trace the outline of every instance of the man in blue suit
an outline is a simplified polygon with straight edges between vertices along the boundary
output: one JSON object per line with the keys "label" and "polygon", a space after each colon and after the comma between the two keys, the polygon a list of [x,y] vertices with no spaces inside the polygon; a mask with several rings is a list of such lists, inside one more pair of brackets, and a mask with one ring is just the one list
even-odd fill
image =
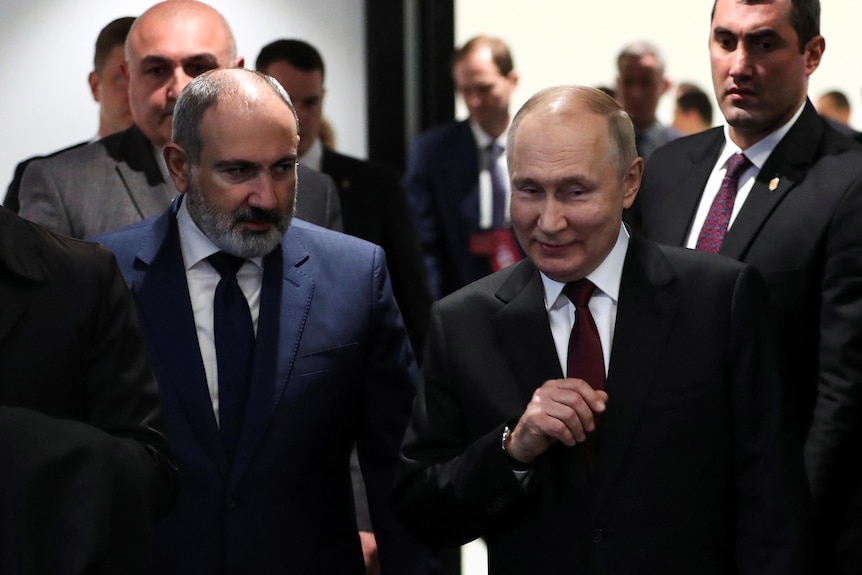
{"label": "man in blue suit", "polygon": [[455,85],[469,112],[469,119],[440,126],[419,136],[412,147],[404,180],[408,200],[422,248],[432,299],[438,299],[475,280],[514,262],[522,257],[509,225],[508,208],[508,185],[504,153],[507,130],[510,122],[509,105],[511,95],[517,86],[518,78],[509,48],[498,38],[479,36],[470,40],[454,54],[453,73]]}
{"label": "man in blue suit", "polygon": [[[161,387],[169,432],[181,471],[177,505],[156,531],[158,573],[321,573],[358,574],[365,572],[354,515],[349,467],[350,450],[356,444],[365,481],[383,570],[388,573],[412,573],[414,545],[394,522],[389,501],[395,462],[414,393],[415,363],[391,289],[382,249],[366,242],[291,219],[296,198],[297,121],[288,96],[273,79],[239,68],[208,72],[191,82],[176,102],[172,139],[165,147],[166,164],[181,196],[161,215],[100,238],[115,254],[140,310],[144,332]],[[223,295],[233,289],[252,342],[244,341],[237,323],[227,335],[221,327]],[[217,268],[225,253],[237,260],[236,276]],[[240,349],[251,347],[244,361]]]}

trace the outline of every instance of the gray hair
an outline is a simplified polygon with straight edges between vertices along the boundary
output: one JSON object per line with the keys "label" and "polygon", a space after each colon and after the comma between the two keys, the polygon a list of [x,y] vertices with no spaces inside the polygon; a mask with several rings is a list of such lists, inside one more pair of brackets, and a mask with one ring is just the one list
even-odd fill
{"label": "gray hair", "polygon": [[187,154],[192,164],[197,165],[200,160],[202,145],[200,134],[200,125],[205,112],[219,102],[247,92],[247,86],[254,84],[266,85],[286,104],[298,125],[298,121],[295,108],[288,94],[276,80],[262,73],[250,70],[233,68],[208,71],[191,81],[182,92],[176,102],[173,114],[172,141],[181,147]]}
{"label": "gray hair", "polygon": [[656,69],[660,75],[664,75],[665,65],[665,61],[663,56],[657,46],[650,42],[643,40],[639,40],[626,45],[622,49],[617,58],[617,67],[620,68],[623,60],[631,58],[639,59],[645,57],[650,56],[654,58],[656,63]]}
{"label": "gray hair", "polygon": [[513,144],[520,124],[524,118],[532,112],[541,109],[554,109],[558,111],[570,112],[583,107],[589,112],[606,118],[608,127],[609,141],[609,153],[619,179],[623,179],[637,156],[634,129],[631,119],[615,100],[600,90],[583,86],[557,86],[542,90],[530,98],[515,115],[507,134],[507,160],[511,160],[511,155],[514,148]]}

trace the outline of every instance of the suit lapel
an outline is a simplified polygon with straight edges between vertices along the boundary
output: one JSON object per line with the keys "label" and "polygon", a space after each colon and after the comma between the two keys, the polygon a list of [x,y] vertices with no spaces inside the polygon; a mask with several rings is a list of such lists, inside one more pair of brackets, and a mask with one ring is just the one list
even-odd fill
{"label": "suit lapel", "polygon": [[609,396],[608,409],[602,416],[600,444],[595,475],[595,495],[592,502],[594,515],[600,509],[623,465],[627,451],[635,435],[646,398],[652,386],[655,372],[660,362],[675,318],[678,302],[668,285],[675,275],[657,246],[632,236],[623,269],[614,339],[606,388]]}
{"label": "suit lapel", "polygon": [[707,134],[688,151],[687,159],[691,167],[678,170],[681,179],[660,192],[667,195],[667,200],[662,203],[661,208],[663,215],[661,219],[662,223],[652,235],[656,241],[673,245],[685,245],[691,224],[700,201],[701,193],[705,186],[724,141],[723,131],[718,127]]}
{"label": "suit lapel", "polygon": [[176,194],[173,184],[165,181],[158,163],[154,155],[153,147],[136,126],[132,126],[124,135],[119,145],[119,158],[117,158],[116,170],[125,187],[128,194],[140,217],[144,219],[163,212]]}
{"label": "suit lapel", "polygon": [[515,380],[520,386],[521,400],[526,405],[535,389],[547,380],[562,378],[563,374],[555,348],[544,303],[544,293],[539,272],[530,260],[522,260],[495,295],[504,305],[490,320],[499,339],[503,355],[508,358]]}
{"label": "suit lapel", "polygon": [[158,335],[149,337],[150,343],[157,351],[153,355],[154,366],[165,393],[175,396],[179,406],[204,449],[222,476],[226,478],[228,467],[211,402],[200,352],[177,228],[175,203],[174,208],[163,214],[154,224],[137,255],[138,261],[144,265],[143,271],[133,279],[131,289],[137,296],[142,324],[146,326],[145,333]]}
{"label": "suit lapel", "polygon": [[313,278],[299,269],[309,260],[309,256],[292,225],[281,245],[264,258],[264,272],[252,382],[235,467],[231,474],[231,483],[233,487],[241,480],[269,426],[276,408],[283,397],[296,357],[315,287]]}
{"label": "suit lapel", "polygon": [[811,143],[822,140],[823,126],[811,103],[806,101],[805,108],[796,123],[777,145],[760,171],[750,193],[725,237],[720,252],[724,255],[741,260],[770,215],[798,181],[802,180],[806,172],[818,153],[817,146]]}

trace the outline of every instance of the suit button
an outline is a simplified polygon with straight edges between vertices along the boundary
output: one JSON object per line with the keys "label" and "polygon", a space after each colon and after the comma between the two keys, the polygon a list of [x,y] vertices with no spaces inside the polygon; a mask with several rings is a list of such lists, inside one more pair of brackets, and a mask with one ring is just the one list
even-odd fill
{"label": "suit button", "polygon": [[603,541],[603,531],[600,529],[594,529],[592,533],[591,540],[594,543],[602,543]]}

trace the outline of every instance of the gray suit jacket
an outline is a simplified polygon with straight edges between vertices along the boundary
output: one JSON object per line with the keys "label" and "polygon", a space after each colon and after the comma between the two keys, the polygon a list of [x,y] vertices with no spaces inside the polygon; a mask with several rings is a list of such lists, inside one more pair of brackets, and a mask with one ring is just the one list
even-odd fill
{"label": "gray suit jacket", "polygon": [[[131,224],[163,212],[177,193],[173,183],[165,181],[150,143],[136,126],[85,146],[51,157],[32,162],[25,170],[20,188],[20,215],[62,234],[79,238],[87,238]],[[298,178],[301,191],[297,201],[297,217],[328,228],[342,230],[341,210],[336,189],[331,178],[300,165]]]}

